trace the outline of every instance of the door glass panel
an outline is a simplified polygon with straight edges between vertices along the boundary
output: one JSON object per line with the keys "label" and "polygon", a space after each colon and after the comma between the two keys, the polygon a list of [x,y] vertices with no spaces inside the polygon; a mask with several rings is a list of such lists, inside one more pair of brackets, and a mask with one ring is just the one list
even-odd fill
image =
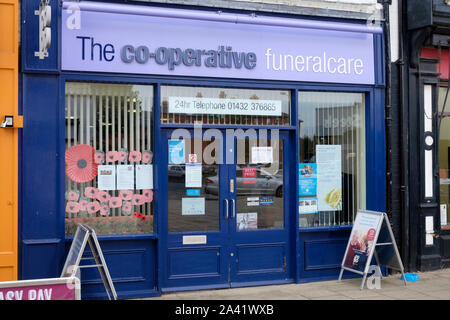
{"label": "door glass panel", "polygon": [[245,231],[280,228],[284,228],[283,152],[283,140],[279,139],[267,140],[245,139],[237,139],[236,148],[236,231]]}
{"label": "door glass panel", "polygon": [[[198,231],[202,232],[219,230],[219,163],[218,158],[220,154],[219,150],[220,146],[219,140],[212,137],[211,140],[199,139],[182,139],[184,140],[172,139],[168,139],[169,153],[168,176],[168,214],[169,232],[193,232]],[[176,156],[181,156],[180,161],[177,161]]]}

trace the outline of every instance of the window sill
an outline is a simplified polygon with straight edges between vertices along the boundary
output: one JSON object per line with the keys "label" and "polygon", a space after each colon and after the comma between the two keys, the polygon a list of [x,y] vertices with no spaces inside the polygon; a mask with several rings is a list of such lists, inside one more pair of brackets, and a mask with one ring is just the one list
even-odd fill
{"label": "window sill", "polygon": [[[101,241],[105,241],[116,240],[114,241],[121,240],[136,240],[153,239],[157,239],[158,235],[154,233],[150,233],[148,234],[135,234],[115,235],[97,235],[98,240]],[[73,236],[66,236],[65,238],[65,242],[72,242],[73,238]]]}
{"label": "window sill", "polygon": [[354,225],[338,225],[334,226],[328,226],[308,227],[299,227],[299,232],[303,233],[310,232],[321,232],[336,231],[351,230],[353,226]]}

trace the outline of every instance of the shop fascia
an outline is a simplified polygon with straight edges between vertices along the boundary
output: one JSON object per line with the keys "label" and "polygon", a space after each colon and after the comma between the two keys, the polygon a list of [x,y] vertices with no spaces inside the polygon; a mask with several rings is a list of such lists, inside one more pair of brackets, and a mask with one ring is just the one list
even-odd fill
{"label": "shop fascia", "polygon": [[[127,64],[135,63],[144,65],[153,61],[159,65],[167,65],[169,70],[173,70],[179,65],[200,67],[204,66],[208,68],[232,68],[239,69],[243,67],[250,70],[256,67],[257,61],[257,55],[253,52],[234,52],[232,46],[224,45],[219,45],[217,50],[213,49],[195,49],[189,48],[185,49],[160,46],[154,49],[145,45],[134,46],[129,44],[121,47],[119,51],[121,61]],[[304,72],[350,74],[361,75],[364,71],[364,64],[362,59],[330,56],[325,52],[319,55],[307,55],[274,53],[273,48],[266,48],[265,53],[265,61],[266,69],[270,71],[289,71]],[[111,62],[116,58],[116,49],[113,44],[96,42],[93,37],[85,36],[77,36],[80,42],[82,60],[100,61]]]}

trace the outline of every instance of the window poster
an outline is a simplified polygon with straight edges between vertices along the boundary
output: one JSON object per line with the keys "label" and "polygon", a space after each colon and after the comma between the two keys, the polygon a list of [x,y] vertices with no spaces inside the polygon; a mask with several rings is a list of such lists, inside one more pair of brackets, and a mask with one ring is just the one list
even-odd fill
{"label": "window poster", "polygon": [[298,169],[299,189],[299,196],[315,196],[317,193],[317,163],[299,163]]}
{"label": "window poster", "polygon": [[254,230],[258,229],[257,218],[258,215],[257,212],[253,212],[249,213],[238,213],[236,217],[237,229],[239,231]]}
{"label": "window poster", "polygon": [[341,145],[316,145],[317,182],[318,211],[342,211],[342,192],[341,159]]}
{"label": "window poster", "polygon": [[185,187],[188,188],[201,188],[202,186],[202,165],[198,163],[186,163],[185,168]]}
{"label": "window poster", "polygon": [[99,165],[98,168],[98,189],[101,190],[115,190],[116,188],[116,174],[115,165]]}
{"label": "window poster", "polygon": [[153,189],[153,165],[144,165],[138,164],[140,165],[136,165],[136,189],[138,190],[149,189]]}
{"label": "window poster", "polygon": [[204,197],[198,198],[189,198],[183,197],[182,200],[182,215],[205,215],[205,199]]}
{"label": "window poster", "polygon": [[185,163],[185,141],[183,140],[169,140],[168,142],[169,154],[168,153],[169,159],[169,164],[180,164]]}
{"label": "window poster", "polygon": [[299,198],[299,214],[308,214],[317,213],[318,211],[317,198],[309,197],[307,198]]}
{"label": "window poster", "polygon": [[255,164],[258,163],[264,163],[262,164],[269,163],[273,163],[273,147],[269,147],[265,146],[267,147],[252,147],[251,150],[252,150],[251,155],[251,163]]}
{"label": "window poster", "polygon": [[116,178],[117,176],[116,186],[117,190],[133,190],[134,188],[134,165],[117,165],[116,170]]}

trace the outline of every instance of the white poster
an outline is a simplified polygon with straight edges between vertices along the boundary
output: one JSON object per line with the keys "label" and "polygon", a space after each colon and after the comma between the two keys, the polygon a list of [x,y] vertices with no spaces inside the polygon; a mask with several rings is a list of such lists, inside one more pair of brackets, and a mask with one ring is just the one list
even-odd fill
{"label": "white poster", "polygon": [[116,185],[115,181],[116,175],[115,165],[99,165],[98,168],[98,189],[101,190],[114,190],[116,189]]}
{"label": "white poster", "polygon": [[317,187],[318,209],[320,211],[342,211],[342,196],[341,153],[341,145],[316,145],[317,180]]}
{"label": "white poster", "polygon": [[200,198],[194,197],[196,198],[182,198],[182,215],[204,215],[205,213],[205,198]]}
{"label": "white poster", "polygon": [[202,165],[197,163],[186,163],[185,168],[185,187],[188,188],[201,188],[202,186]]}
{"label": "white poster", "polygon": [[273,163],[273,147],[269,147],[265,146],[267,147],[252,147],[251,159],[251,163],[255,164],[260,163]]}
{"label": "white poster", "polygon": [[132,165],[117,165],[116,169],[117,175],[116,173],[117,179],[117,187],[116,185],[117,190],[133,190],[134,188],[134,166]]}
{"label": "white poster", "polygon": [[137,190],[148,189],[153,189],[153,165],[149,164],[151,165],[136,165],[136,188]]}

